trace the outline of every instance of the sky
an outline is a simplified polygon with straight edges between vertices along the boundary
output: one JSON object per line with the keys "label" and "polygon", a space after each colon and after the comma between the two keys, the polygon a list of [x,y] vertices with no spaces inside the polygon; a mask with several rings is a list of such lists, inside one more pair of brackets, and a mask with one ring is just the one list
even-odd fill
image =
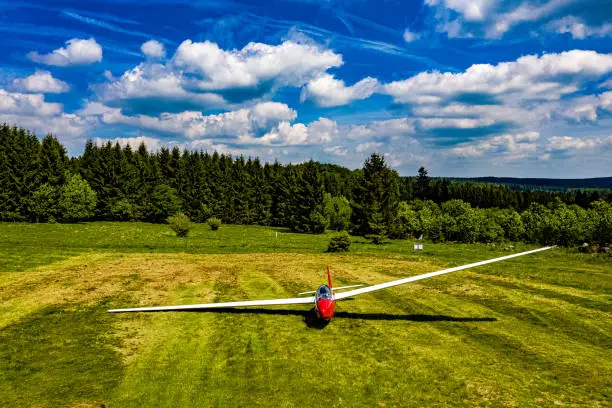
{"label": "sky", "polygon": [[424,165],[433,176],[462,177],[489,176],[572,178],[610,176],[612,153],[612,3],[608,0],[376,0],[315,0],[235,1],[231,0],[67,1],[0,1],[0,121],[25,127],[42,136],[52,132],[67,148],[70,155],[80,155],[87,140],[135,145],[143,142],[153,151],[165,146],[258,157],[267,162],[298,163],[312,159],[358,169],[372,152],[383,153],[388,163],[402,175],[414,175]]}

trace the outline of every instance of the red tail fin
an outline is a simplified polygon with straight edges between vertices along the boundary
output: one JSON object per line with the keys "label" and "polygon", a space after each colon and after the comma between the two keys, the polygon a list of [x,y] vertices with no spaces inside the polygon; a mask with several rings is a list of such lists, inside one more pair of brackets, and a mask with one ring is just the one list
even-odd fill
{"label": "red tail fin", "polygon": [[332,286],[332,281],[331,274],[329,266],[327,266],[328,282],[329,287],[331,290]]}

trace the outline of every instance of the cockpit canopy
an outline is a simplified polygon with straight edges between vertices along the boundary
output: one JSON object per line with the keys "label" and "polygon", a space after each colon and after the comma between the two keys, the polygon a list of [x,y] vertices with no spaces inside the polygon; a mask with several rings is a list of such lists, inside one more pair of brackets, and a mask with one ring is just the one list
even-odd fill
{"label": "cockpit canopy", "polygon": [[332,299],[332,292],[330,288],[326,285],[321,285],[317,290],[316,295],[317,299],[322,299],[320,298],[327,299]]}

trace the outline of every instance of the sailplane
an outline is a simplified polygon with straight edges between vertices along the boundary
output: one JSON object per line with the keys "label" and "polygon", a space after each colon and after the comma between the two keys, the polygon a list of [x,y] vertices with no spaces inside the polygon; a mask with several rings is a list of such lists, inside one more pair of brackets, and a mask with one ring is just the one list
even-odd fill
{"label": "sailplane", "polygon": [[[328,284],[322,285],[315,291],[301,293],[297,296],[315,294],[311,296],[292,298],[241,301],[183,305],[116,309],[108,310],[112,313],[129,312],[158,312],[181,311],[192,311],[209,309],[236,308],[259,306],[288,305],[300,304],[313,305],[317,318],[328,321],[335,315],[335,309],[337,301],[372,292],[421,280],[509,259],[546,250],[554,247],[544,247],[537,249],[523,252],[460,266],[387,282],[370,286],[356,285],[333,287],[330,269],[327,266]],[[346,289],[353,289],[348,291],[338,292]]]}

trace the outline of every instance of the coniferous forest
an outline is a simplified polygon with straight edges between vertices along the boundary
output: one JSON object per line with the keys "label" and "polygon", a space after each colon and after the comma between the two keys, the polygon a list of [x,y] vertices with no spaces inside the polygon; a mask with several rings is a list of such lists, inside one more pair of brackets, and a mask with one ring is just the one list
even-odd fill
{"label": "coniferous forest", "polygon": [[403,177],[388,167],[382,155],[373,154],[365,161],[362,169],[352,170],[335,165],[311,161],[299,164],[262,163],[258,158],[232,157],[224,154],[163,148],[156,152],[149,152],[143,144],[135,148],[109,143],[100,146],[88,141],[81,157],[68,158],[65,147],[53,136],[49,135],[40,140],[26,129],[0,125],[0,221],[71,222],[90,220],[107,220],[163,222],[171,215],[182,211],[194,222],[203,222],[213,216],[231,224],[252,224],[287,227],[296,232],[321,233],[327,229],[344,230],[371,238],[373,242],[423,236],[434,241],[495,242],[507,240],[569,245],[585,242],[612,243],[612,196],[595,191],[583,192],[522,191],[494,184],[480,183],[462,183],[440,178],[432,179],[422,167],[416,177]]}

